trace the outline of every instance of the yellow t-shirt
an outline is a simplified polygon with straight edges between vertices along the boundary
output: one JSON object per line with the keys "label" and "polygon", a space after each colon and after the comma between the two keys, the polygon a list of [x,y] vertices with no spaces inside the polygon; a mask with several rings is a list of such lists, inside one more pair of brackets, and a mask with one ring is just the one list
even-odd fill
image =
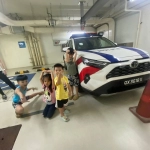
{"label": "yellow t-shirt", "polygon": [[[56,86],[56,99],[59,100],[68,99],[69,98],[68,94],[68,90],[67,85],[69,82],[67,77],[65,76],[64,75],[61,79],[61,84]],[[54,82],[55,82],[55,86],[56,85],[58,78],[59,77],[55,77]]]}

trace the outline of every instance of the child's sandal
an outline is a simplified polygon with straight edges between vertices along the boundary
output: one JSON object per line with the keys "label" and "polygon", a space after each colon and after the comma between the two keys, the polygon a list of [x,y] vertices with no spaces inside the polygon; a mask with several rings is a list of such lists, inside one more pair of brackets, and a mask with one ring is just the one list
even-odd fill
{"label": "child's sandal", "polygon": [[69,96],[69,100],[72,100],[74,96],[73,94],[70,98]]}
{"label": "child's sandal", "polygon": [[16,118],[21,118],[21,115],[17,114],[16,113]]}
{"label": "child's sandal", "polygon": [[73,95],[73,100],[77,100],[79,97],[79,95],[75,95],[74,97]]}

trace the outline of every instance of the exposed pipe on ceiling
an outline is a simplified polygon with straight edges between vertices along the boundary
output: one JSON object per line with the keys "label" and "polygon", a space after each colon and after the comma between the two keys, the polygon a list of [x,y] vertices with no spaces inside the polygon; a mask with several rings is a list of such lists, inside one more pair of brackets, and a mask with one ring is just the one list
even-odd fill
{"label": "exposed pipe on ceiling", "polygon": [[[69,27],[61,28],[40,28],[28,27],[24,27],[24,30],[28,32],[35,33],[59,33],[64,32],[69,33],[73,32],[80,31],[80,27],[71,27],[67,28]],[[92,27],[85,27],[85,31],[90,32],[95,32],[95,29]]]}
{"label": "exposed pipe on ceiling", "polygon": [[[49,26],[48,23],[48,21],[44,20],[20,20],[22,21],[18,20],[20,21],[13,20],[6,16],[2,13],[0,11],[0,22],[1,22],[6,25],[9,26],[22,26],[26,27],[33,26]],[[59,26],[63,26],[68,28],[68,26],[80,26],[80,20],[64,20],[63,21],[64,17],[59,17],[59,20],[56,20],[56,27]],[[89,19],[86,23],[86,25],[100,24],[98,23],[102,22],[104,21],[102,21],[97,17],[93,17]],[[111,18],[106,18],[109,19]]]}
{"label": "exposed pipe on ceiling", "polygon": [[105,0],[97,0],[94,4],[87,12],[84,16],[81,16],[81,25],[85,24],[83,25],[85,26],[86,21],[97,14],[97,12],[109,1]]}
{"label": "exposed pipe on ceiling", "polygon": [[29,42],[28,35],[26,34],[24,34],[27,45],[30,57],[31,62],[29,63],[32,63],[32,66],[35,66],[32,53],[31,48]]}
{"label": "exposed pipe on ceiling", "polygon": [[40,53],[42,60],[42,64],[45,65],[45,61],[42,47],[40,38],[38,34],[36,34],[38,45],[40,52]]}
{"label": "exposed pipe on ceiling", "polygon": [[41,46],[39,37],[37,36],[33,33],[28,33],[26,31],[26,33],[27,44],[29,44],[30,52],[29,50],[30,56],[31,58],[29,59],[32,59],[33,66],[38,66],[45,65],[45,60],[43,54],[43,52]]}
{"label": "exposed pipe on ceiling", "polygon": [[35,51],[37,57],[36,57],[38,65],[38,66],[42,65],[42,59],[37,45],[37,40],[34,36],[34,34],[32,34],[32,41]]}
{"label": "exposed pipe on ceiling", "polygon": [[[49,25],[47,20],[23,20],[19,21],[13,20],[9,18],[2,13],[0,11],[0,22],[9,26],[47,26]],[[79,20],[57,20],[56,23],[57,25],[61,25],[62,23],[68,25],[79,24]]]}
{"label": "exposed pipe on ceiling", "polygon": [[[84,15],[84,2],[86,1],[81,1],[79,3],[80,7],[80,11],[81,19]],[[81,21],[80,23],[81,25],[81,30],[84,30],[85,24],[86,23]]]}
{"label": "exposed pipe on ceiling", "polygon": [[82,18],[84,14],[84,1],[81,1],[79,2],[80,6],[80,12]]}
{"label": "exposed pipe on ceiling", "polygon": [[31,51],[33,58],[33,62],[34,66],[38,66],[38,65],[35,52],[32,41],[31,34],[28,34],[29,43],[30,49],[31,47]]}

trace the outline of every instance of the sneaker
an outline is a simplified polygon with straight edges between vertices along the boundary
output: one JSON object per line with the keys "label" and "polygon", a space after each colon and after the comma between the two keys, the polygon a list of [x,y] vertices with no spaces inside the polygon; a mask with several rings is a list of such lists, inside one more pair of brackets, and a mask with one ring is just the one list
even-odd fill
{"label": "sneaker", "polygon": [[7,96],[6,95],[2,95],[2,99],[5,100],[7,100]]}
{"label": "sneaker", "polygon": [[73,98],[73,100],[77,100],[79,97],[79,95],[75,95]]}
{"label": "sneaker", "polygon": [[68,117],[64,116],[61,117],[61,118],[64,122],[68,122],[70,119]]}
{"label": "sneaker", "polygon": [[71,113],[70,112],[70,110],[69,109],[65,109],[64,113],[67,114]]}

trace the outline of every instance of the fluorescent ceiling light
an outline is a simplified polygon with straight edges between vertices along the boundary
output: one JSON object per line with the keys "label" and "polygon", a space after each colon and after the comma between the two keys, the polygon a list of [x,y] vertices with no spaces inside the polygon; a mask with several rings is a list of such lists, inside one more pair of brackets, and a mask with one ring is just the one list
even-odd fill
{"label": "fluorescent ceiling light", "polygon": [[127,1],[133,2],[136,0],[129,0]]}
{"label": "fluorescent ceiling light", "polygon": [[84,34],[86,32],[82,31],[73,31],[72,34]]}

